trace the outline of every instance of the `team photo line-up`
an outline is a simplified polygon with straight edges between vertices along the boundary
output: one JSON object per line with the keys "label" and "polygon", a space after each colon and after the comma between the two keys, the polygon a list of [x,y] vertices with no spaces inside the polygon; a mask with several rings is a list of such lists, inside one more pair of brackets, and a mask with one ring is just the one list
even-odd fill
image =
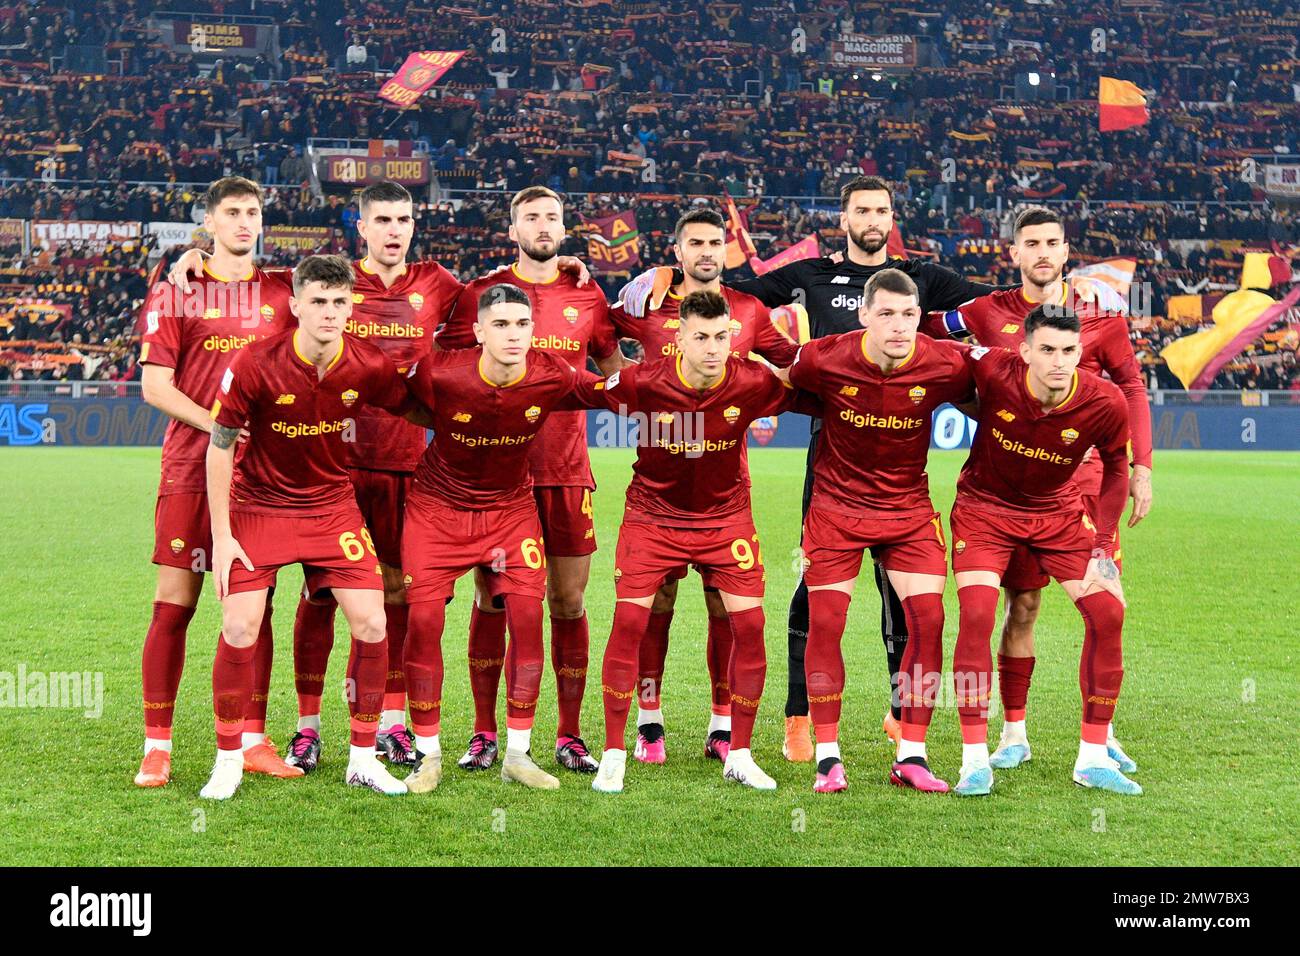
{"label": "team photo line-up", "polygon": [[[630,709],[637,702],[634,761],[664,764],[666,744],[660,694],[678,582],[695,566],[704,584],[711,714],[704,749],[730,781],[764,791],[777,788],[749,748],[766,672],[763,558],[751,511],[746,436],[753,420],[789,411],[813,418],[803,498],[800,584],[789,605],[784,759],[813,763],[815,793],[848,788],[837,736],[846,675],[840,645],[856,580],[868,559],[882,600],[881,628],[893,692],[883,728],[897,747],[890,783],[930,793],[951,789],[927,764],[926,733],[944,684],[942,595],[951,561],[960,609],[951,671],[963,744],[956,795],[988,795],[994,774],[1032,759],[1025,719],[1041,590],[1055,577],[1083,618],[1081,739],[1072,777],[1077,785],[1133,795],[1143,792],[1111,726],[1123,676],[1119,525],[1129,498],[1131,529],[1152,507],[1150,409],[1123,313],[1105,310],[1094,288],[1064,278],[1069,249],[1060,216],[1039,206],[1018,213],[1010,253],[1022,283],[988,287],[928,261],[887,257],[894,202],[888,181],[862,175],[841,189],[843,250],[725,285],[726,223],[716,209],[697,205],[675,224],[675,263],[634,277],[610,306],[580,260],[557,254],[566,235],[562,197],[542,185],[518,191],[509,207],[516,261],[464,284],[434,260],[408,262],[415,206],[404,186],[382,181],[360,192],[361,260],[313,254],[291,271],[254,266],[263,213],[261,186],[240,176],[216,180],[203,199],[212,252],[186,251],[150,289],[142,311],[143,397],[172,418],[164,440],[155,521],[156,594],[142,657],[145,750],[135,784],[160,788],[171,781],[172,722],[190,622],[209,572],[223,613],[211,680],[218,753],[202,798],[233,797],[246,771],[287,779],[315,771],[322,753],[321,696],[339,610],[352,634],[344,687],[351,720],[345,783],[387,794],[428,793],[442,782],[441,713],[445,609],[460,576],[475,575],[467,654],[475,724],[460,769],[499,768],[503,780],[545,790],[561,783],[533,760],[531,736],[545,662],[543,606],[548,614],[558,710],[554,760],[607,794],[624,789]],[[595,543],[586,410],[603,409],[637,421],[636,456],[615,554],[615,612],[599,673],[606,740],[597,760],[580,727],[590,654],[584,600]],[[283,757],[266,733],[276,573],[290,563],[304,568],[292,639],[299,722]],[[931,503],[926,473],[932,413],[947,402],[979,422],[947,525]],[[1000,589],[1007,599],[997,659],[1004,728],[991,754],[987,738],[993,680],[992,641]],[[807,318],[779,329],[771,310],[798,301]],[[498,695],[505,674],[505,755],[499,754]],[[629,363],[619,340],[638,340],[646,359]]]}

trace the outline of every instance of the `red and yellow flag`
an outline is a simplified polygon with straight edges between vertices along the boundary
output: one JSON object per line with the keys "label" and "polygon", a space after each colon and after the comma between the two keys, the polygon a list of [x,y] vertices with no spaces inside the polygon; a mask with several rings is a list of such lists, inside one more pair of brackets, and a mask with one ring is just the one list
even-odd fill
{"label": "red and yellow flag", "polygon": [[1281,300],[1277,302],[1265,293],[1252,289],[1239,289],[1223,297],[1213,308],[1213,327],[1178,339],[1166,346],[1161,353],[1169,369],[1188,390],[1207,389],[1222,368],[1234,359],[1300,300],[1300,284]]}
{"label": "red and yellow flag", "polygon": [[383,84],[378,94],[380,98],[403,107],[411,106],[422,94],[439,80],[464,54],[463,51],[425,51],[410,54],[394,76]]}
{"label": "red and yellow flag", "polygon": [[1145,96],[1137,85],[1128,81],[1101,75],[1099,79],[1099,131],[1122,130],[1147,123],[1149,119]]}
{"label": "red and yellow flag", "polygon": [[758,254],[748,232],[746,220],[737,207],[733,198],[728,196],[726,200],[727,221],[726,230],[726,251],[725,268],[739,268]]}

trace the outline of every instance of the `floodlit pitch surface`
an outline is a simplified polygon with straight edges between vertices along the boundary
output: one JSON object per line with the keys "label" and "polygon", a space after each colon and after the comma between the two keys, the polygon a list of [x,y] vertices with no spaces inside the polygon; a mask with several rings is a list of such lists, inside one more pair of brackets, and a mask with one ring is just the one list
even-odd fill
{"label": "floodlit pitch surface", "polygon": [[[1295,584],[1300,457],[1281,453],[1157,452],[1154,514],[1124,538],[1127,672],[1116,725],[1147,793],[1132,799],[1080,789],[1070,782],[1080,708],[1077,675],[1082,623],[1057,588],[1044,601],[1028,718],[1034,761],[1016,771],[998,771],[992,796],[970,800],[900,791],[886,783],[892,753],[879,728],[887,693],[874,587],[860,583],[845,638],[848,683],[841,736],[850,789],[839,796],[811,794],[813,766],[785,763],[780,752],[786,669],[785,613],[794,582],[803,458],[801,451],[762,449],[751,454],[756,515],[768,577],[768,681],[752,748],[757,760],[780,783],[776,793],[758,793],[722,781],[720,765],[702,756],[708,713],[704,608],[697,576],[683,581],[672,632],[664,694],[668,761],[653,768],[630,761],[623,795],[592,793],[589,779],[562,771],[560,792],[528,792],[490,772],[469,774],[453,766],[472,729],[465,652],[470,580],[462,579],[445,634],[444,784],[433,794],[389,798],[343,786],[348,723],[341,688],[348,647],[341,620],[326,687],[323,763],[315,774],[295,781],[248,777],[234,800],[219,805],[197,799],[214,757],[209,677],[220,611],[209,587],[193,622],[176,717],[173,782],[162,790],[138,790],[131,781],[141,756],[140,653],[156,579],[150,561],[157,449],[4,449],[0,521],[6,539],[0,590],[0,846],[12,864],[472,864],[885,865],[910,864],[1284,864],[1294,861],[1296,822],[1294,747],[1300,692]],[[596,753],[603,742],[599,668],[613,609],[612,560],[632,453],[602,449],[593,453],[599,542],[587,598],[593,643],[583,733]],[[302,575],[286,570],[275,603],[275,664],[268,727],[282,749],[296,726],[290,631]],[[91,673],[77,706],[37,707],[14,686],[21,670],[31,691],[35,674]],[[931,731],[930,760],[937,775],[955,783],[960,757],[957,717],[948,694]],[[553,760],[554,688],[549,663],[533,742],[538,764],[556,771]],[[962,452],[932,454],[931,481],[936,505],[947,513]],[[957,622],[955,593],[949,581],[944,658],[950,663]],[[96,675],[103,675],[102,714],[94,714]]]}

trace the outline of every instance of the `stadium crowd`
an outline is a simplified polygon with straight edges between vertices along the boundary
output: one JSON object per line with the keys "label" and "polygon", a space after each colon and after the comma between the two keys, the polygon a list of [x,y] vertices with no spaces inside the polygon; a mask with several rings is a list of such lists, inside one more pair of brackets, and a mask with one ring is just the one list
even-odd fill
{"label": "stadium crowd", "polygon": [[[305,151],[309,137],[398,138],[425,142],[440,186],[458,203],[432,203],[422,212],[412,254],[435,256],[464,279],[498,263],[505,254],[504,197],[527,184],[546,183],[571,197],[571,220],[635,208],[645,262],[665,262],[668,230],[688,194],[754,200],[750,226],[762,257],[817,231],[825,251],[838,245],[834,193],[852,175],[880,173],[898,184],[898,220],[906,244],[965,273],[1007,282],[1013,270],[1001,249],[1016,202],[1063,202],[1077,257],[1133,256],[1158,317],[1168,296],[1203,285],[1230,288],[1235,280],[1212,254],[1184,256],[1169,241],[1200,239],[1300,245],[1300,214],[1267,198],[1242,164],[1300,150],[1300,87],[1295,76],[1300,17],[1276,0],[1133,3],[1066,14],[1063,4],[1017,0],[995,3],[947,2],[912,11],[878,2],[740,4],[585,0],[450,5],[352,0],[194,0],[189,11],[275,17],[279,51],[256,57],[198,55],[158,41],[148,19],[170,5],[148,0],[111,0],[86,10],[24,3],[0,9],[0,219],[192,221],[199,183],[237,173],[269,185],[265,224],[333,227],[344,246],[355,241],[355,207],[345,193],[314,190]],[[130,333],[124,296],[138,300],[148,264],[138,251],[117,250],[95,264],[85,287],[53,294],[73,315],[37,325],[17,316],[0,336],[14,342],[19,328],[36,337],[116,347]],[[416,108],[399,113],[378,101],[375,70],[390,71],[416,49],[466,49],[466,55]],[[912,35],[917,68],[896,74],[835,66],[827,50],[841,33]],[[1149,124],[1104,136],[1095,129],[1098,75],[1130,79],[1152,92]],[[73,248],[26,259],[0,247],[6,283],[50,288],[85,272],[86,256]],[[1244,379],[1245,365],[1225,371],[1215,385],[1233,388],[1248,380],[1295,384],[1295,365],[1269,353],[1263,374]],[[1159,321],[1135,337],[1159,375],[1158,342],[1185,330]],[[124,354],[82,373],[110,377],[132,374]]]}

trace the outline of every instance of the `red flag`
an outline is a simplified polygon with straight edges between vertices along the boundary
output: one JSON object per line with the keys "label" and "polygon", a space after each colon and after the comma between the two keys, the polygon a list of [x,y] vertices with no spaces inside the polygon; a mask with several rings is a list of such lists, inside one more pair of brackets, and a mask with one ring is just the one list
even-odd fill
{"label": "red flag", "polygon": [[629,210],[607,217],[595,218],[581,217],[584,223],[590,230],[588,236],[588,257],[591,270],[597,273],[626,272],[640,265],[638,225],[633,211]]}
{"label": "red flag", "polygon": [[1137,85],[1128,81],[1102,75],[1099,79],[1099,129],[1104,132],[1125,129],[1147,123],[1149,119],[1145,96]]}
{"label": "red flag", "polygon": [[467,51],[426,51],[410,54],[395,75],[383,84],[378,94],[381,98],[403,107],[412,105],[422,94],[439,80]]}
{"label": "red flag", "polygon": [[737,268],[756,256],[756,249],[747,230],[747,222],[737,208],[733,198],[727,196],[726,203],[727,215],[725,268]]}
{"label": "red flag", "polygon": [[909,255],[904,245],[901,233],[901,227],[896,222],[888,235],[886,250],[888,257],[893,258],[908,259]]}
{"label": "red flag", "polygon": [[762,275],[789,263],[805,259],[818,257],[820,253],[816,235],[811,235],[789,247],[765,261],[752,256],[749,262],[756,275]]}

